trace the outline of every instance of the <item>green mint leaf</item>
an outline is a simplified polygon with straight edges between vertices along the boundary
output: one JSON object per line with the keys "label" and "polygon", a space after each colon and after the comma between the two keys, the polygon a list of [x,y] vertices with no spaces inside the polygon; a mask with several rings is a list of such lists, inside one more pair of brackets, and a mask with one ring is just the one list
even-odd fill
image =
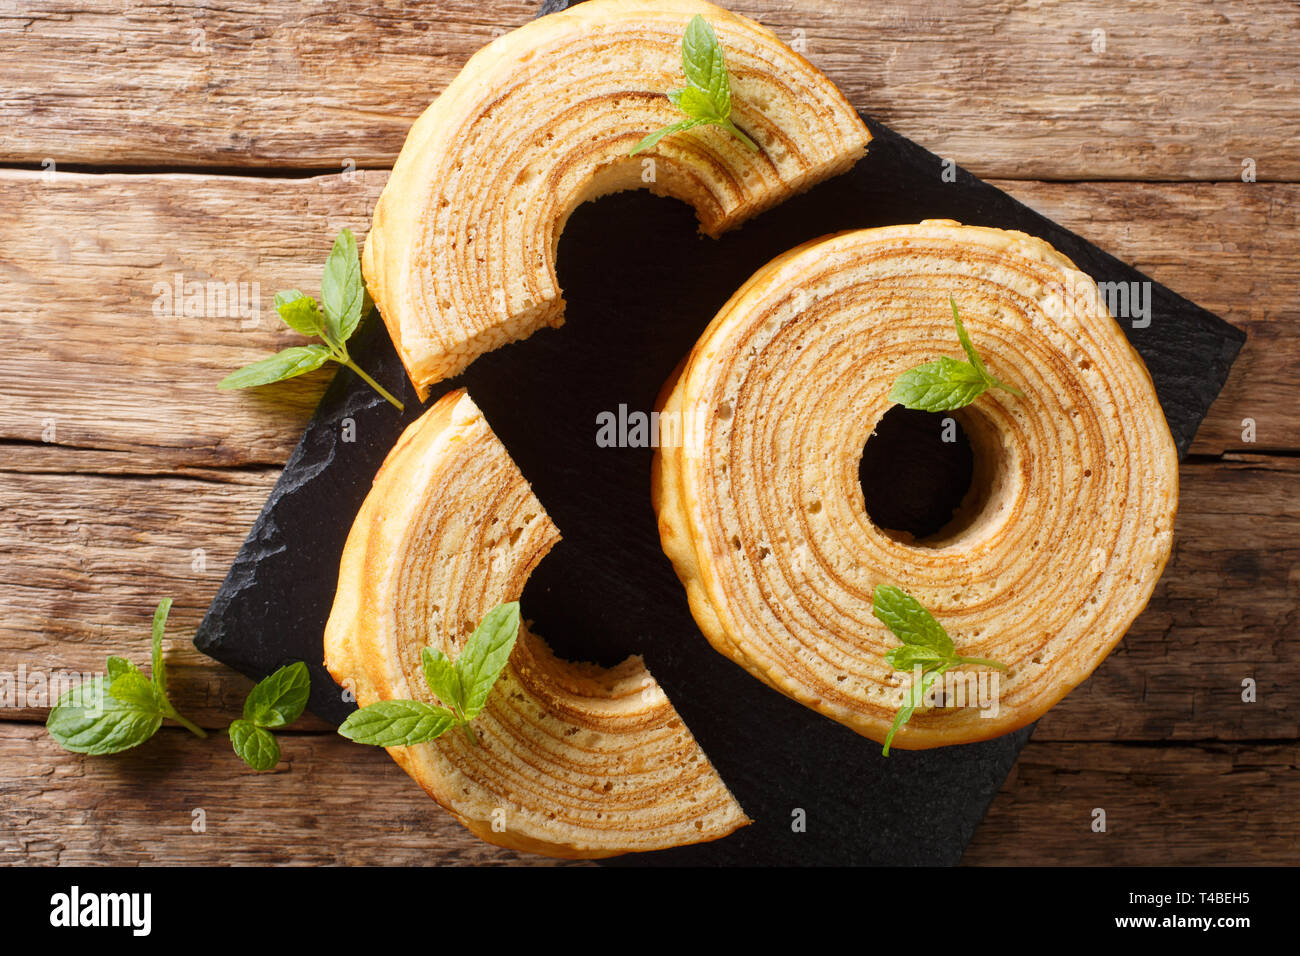
{"label": "green mint leaf", "polygon": [[296,720],[302,713],[307,703],[310,691],[310,677],[306,664],[300,661],[282,667],[262,680],[255,686],[246,699],[243,710],[243,720],[261,728],[272,728],[284,726]]}
{"label": "green mint leaf", "polygon": [[499,604],[487,613],[469,639],[455,663],[465,702],[461,712],[466,720],[473,719],[482,709],[491,690],[508,660],[517,638],[520,622],[519,602]]}
{"label": "green mint leaf", "polygon": [[918,662],[924,666],[929,666],[945,662],[949,659],[942,651],[932,648],[919,645],[905,644],[888,651],[885,655],[885,659],[895,670],[904,671],[910,671]]}
{"label": "green mint leaf", "polygon": [[697,14],[689,22],[684,34],[682,48],[682,64],[684,74],[689,84],[703,92],[710,102],[713,112],[720,118],[724,119],[730,115],[731,105],[728,73],[722,48],[712,27],[702,15]]}
{"label": "green mint leaf", "polygon": [[108,682],[110,685],[118,677],[126,673],[134,671],[139,672],[137,667],[133,663],[126,659],[114,656],[110,656],[107,660],[107,668]]}
{"label": "green mint leaf", "polygon": [[171,598],[164,598],[158,604],[155,610],[152,626],[151,652],[152,684],[158,699],[162,701],[166,701],[166,674],[162,643],[166,621],[173,603]]}
{"label": "green mint leaf", "polygon": [[[166,621],[173,603],[171,598],[164,598],[158,603],[153,617],[151,647],[151,662],[152,674],[150,682],[154,703],[153,709],[164,716],[175,720],[201,738],[206,738],[206,732],[178,713],[168,698],[166,690],[166,668],[162,643]],[[110,694],[118,686],[115,679],[110,686]],[[129,682],[124,687],[129,688],[135,686]],[[124,689],[124,693],[132,694],[130,690]]]}
{"label": "green mint leaf", "polygon": [[384,747],[405,746],[432,741],[458,722],[456,716],[448,709],[410,700],[388,700],[377,702],[352,713],[339,728],[339,734],[358,743]]}
{"label": "green mint leaf", "polygon": [[664,137],[673,133],[689,129],[704,124],[704,120],[692,118],[688,118],[652,133],[643,138],[632,150],[629,155],[633,155],[653,147]]}
{"label": "green mint leaf", "polygon": [[324,329],[324,318],[315,299],[295,289],[276,293],[275,307],[282,320],[295,331],[308,336],[320,336]]}
{"label": "green mint leaf", "polygon": [[325,265],[321,286],[325,338],[335,346],[344,343],[352,335],[362,316],[362,306],[365,293],[355,237],[346,227],[337,236]]}
{"label": "green mint leaf", "polygon": [[707,93],[693,86],[689,86],[676,92],[675,105],[690,117],[703,120],[713,124],[722,124],[726,119],[726,114],[719,112],[716,104]]}
{"label": "green mint leaf", "polygon": [[953,410],[970,404],[990,386],[974,367],[967,363],[945,357],[909,370],[899,377],[891,389],[889,398],[907,408],[926,411],[938,411]]}
{"label": "green mint leaf", "polygon": [[971,341],[960,318],[957,306],[954,299],[950,297],[950,303],[959,341],[971,364],[983,379],[991,384],[992,380]]}
{"label": "green mint leaf", "polygon": [[921,681],[912,685],[909,689],[890,729],[882,748],[882,755],[888,757],[892,741],[898,730],[908,722],[916,709],[923,701],[926,693],[937,678],[952,665],[944,665],[932,670],[923,672]]}
{"label": "green mint leaf", "polygon": [[107,681],[107,693],[123,704],[137,708],[143,712],[162,715],[158,693],[155,687],[147,677],[137,669],[133,669]]}
{"label": "green mint leaf", "polygon": [[263,385],[295,377],[317,369],[332,356],[330,350],[326,345],[313,345],[287,348],[274,355],[236,370],[220,382],[218,387],[222,389],[239,389]]}
{"label": "green mint leaf", "polygon": [[873,592],[873,615],[884,623],[904,645],[885,653],[885,660],[896,670],[912,670],[918,665],[922,667],[922,680],[913,682],[884,742],[882,754],[888,756],[891,743],[898,730],[907,723],[936,677],[961,664],[991,667],[1006,671],[1008,667],[998,662],[982,658],[957,656],[953,642],[943,627],[915,598],[896,587],[880,584]]}
{"label": "green mint leaf", "polygon": [[105,678],[101,677],[71,689],[61,696],[47,718],[46,727],[52,738],[66,750],[92,755],[113,754],[135,747],[151,738],[161,725],[162,718],[156,711],[150,712],[113,698],[108,692]]}
{"label": "green mint leaf", "polygon": [[955,656],[954,644],[944,628],[916,599],[897,587],[886,585],[878,585],[873,592],[873,615],[888,627],[899,640],[908,645],[917,645],[940,652],[945,660]]}
{"label": "green mint leaf", "polygon": [[110,656],[107,661],[107,674],[62,695],[48,716],[46,726],[57,743],[71,751],[94,755],[111,754],[136,746],[153,736],[165,718],[174,719],[199,737],[205,737],[206,733],[177,712],[166,696],[166,673],[162,642],[165,624],[172,602],[169,597],[159,602],[154,614],[152,640],[152,677],[146,677],[134,663],[122,657]]}
{"label": "green mint leaf", "polygon": [[972,365],[987,383],[989,387],[999,388],[1019,397],[1024,397],[1023,393],[1016,388],[993,377],[987,370],[982,360],[975,349],[968,335],[960,318],[955,300],[950,297],[950,302],[959,340]]}
{"label": "green mint leaf", "polygon": [[946,357],[908,370],[896,381],[889,394],[890,399],[910,409],[929,411],[954,410],[968,405],[989,388],[998,388],[1024,398],[1022,391],[995,378],[989,373],[972,343],[961,320],[955,300],[949,297],[959,341],[970,362],[962,362]]}
{"label": "green mint leaf", "polygon": [[644,137],[631,151],[630,156],[654,147],[665,136],[704,124],[714,125],[734,135],[751,151],[759,152],[757,144],[730,120],[732,104],[728,73],[723,52],[712,26],[698,13],[688,24],[683,38],[682,51],[683,72],[689,84],[685,88],[667,93],[669,100],[689,117]]}
{"label": "green mint leaf", "polygon": [[459,674],[454,664],[439,650],[427,647],[422,650],[422,663],[425,680],[429,687],[445,706],[456,712],[464,713],[464,697]]}
{"label": "green mint leaf", "polygon": [[248,766],[257,771],[272,770],[280,761],[280,748],[277,740],[269,731],[246,720],[236,720],[230,725],[228,733],[235,753],[243,759]]}
{"label": "green mint leaf", "polygon": [[327,360],[334,359],[352,370],[386,400],[402,412],[405,405],[350,359],[345,344],[355,331],[360,322],[374,307],[362,277],[355,238],[349,229],[343,229],[335,240],[322,275],[322,303],[296,289],[278,292],[275,297],[276,308],[286,324],[300,333],[324,338],[327,344],[294,347],[230,373],[218,386],[223,389],[245,388],[273,383],[300,375],[318,368]]}

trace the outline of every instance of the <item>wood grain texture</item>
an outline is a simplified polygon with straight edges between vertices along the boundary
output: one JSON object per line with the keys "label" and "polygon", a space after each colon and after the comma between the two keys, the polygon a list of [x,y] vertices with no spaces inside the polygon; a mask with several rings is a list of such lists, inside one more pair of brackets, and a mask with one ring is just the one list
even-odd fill
{"label": "wood grain texture", "polygon": [[[474,838],[426,797],[384,754],[326,735],[282,734],[283,759],[275,772],[259,774],[245,768],[222,738],[196,743],[183,730],[167,729],[139,749],[111,758],[86,758],[59,750],[37,726],[0,722],[0,761],[8,770],[0,779],[0,861],[39,864],[311,864],[400,865],[551,864],[555,861],[493,847]],[[1200,864],[1293,863],[1300,848],[1300,777],[1294,770],[1300,751],[1294,743],[1263,746],[1219,744],[1158,748],[1111,743],[1054,743],[1034,739],[1029,744],[962,861],[967,864],[1001,865],[1025,862],[1027,848],[1036,860],[1070,865],[1175,863]],[[1090,831],[1095,807],[1107,810],[1107,833]],[[203,810],[206,832],[192,830],[196,810]]]}
{"label": "wood grain texture", "polygon": [[[1200,429],[1191,450],[1193,454],[1219,454],[1226,450],[1292,450],[1300,448],[1300,420],[1295,413],[1300,401],[1300,366],[1297,362],[1296,320],[1300,317],[1300,187],[1293,184],[1042,183],[998,181],[1000,188],[1186,297],[1247,331],[1249,338],[1235,362],[1226,385]],[[1248,418],[1255,423],[1254,443],[1243,442],[1243,423]]]}
{"label": "wood grain texture", "polygon": [[[386,173],[370,172],[298,180],[165,174],[152,176],[59,174],[49,181],[39,173],[0,170],[0,225],[9,246],[0,260],[0,290],[23,347],[0,356],[5,401],[0,412],[0,439],[41,443],[53,421],[54,444],[66,449],[105,449],[129,454],[137,470],[153,471],[182,466],[283,465],[332,373],[325,369],[267,390],[219,392],[216,385],[232,369],[303,339],[285,327],[272,307],[275,291],[299,286],[315,296],[332,237],[346,225],[363,236]],[[202,297],[187,317],[184,291],[187,286]],[[174,294],[179,275],[183,296]]]}
{"label": "wood grain texture", "polygon": [[[1300,855],[1300,778],[1296,771],[1300,748],[1295,742],[1272,745],[1210,743],[1172,747],[1101,743],[1043,743],[1034,738],[1025,749],[963,857],[963,864],[1004,865],[1023,864],[1144,866],[1151,865],[1293,865]],[[1107,832],[1092,832],[1093,810],[1105,809]]]}
{"label": "wood grain texture", "polygon": [[[963,0],[940,4],[846,0],[731,0],[729,8],[760,20],[806,53],[860,107],[903,134],[985,176],[1048,179],[1237,180],[1245,158],[1254,159],[1260,179],[1300,179],[1300,134],[1292,109],[1300,72],[1300,9],[1286,0],[1234,4],[1204,0],[1143,0],[1119,4],[1098,0],[1028,4]],[[390,167],[411,122],[475,51],[497,32],[527,22],[537,5],[519,0],[341,0],[323,6],[313,0],[236,0],[218,5],[120,0],[90,6],[70,0],[34,0],[0,17],[0,162],[244,167],[250,165],[339,170],[348,160],[362,167]]]}
{"label": "wood grain texture", "polygon": [[[556,863],[543,857],[519,854],[480,841],[427,797],[381,750],[357,746],[334,735],[281,734],[282,759],[275,772],[253,772],[234,754],[224,734],[199,742],[183,730],[168,728],[137,749],[109,758],[87,758],[61,751],[38,726],[0,722],[0,761],[8,770],[0,778],[0,863],[126,865],[158,863],[225,865],[288,864],[420,865],[435,861],[441,865],[494,864],[524,861],[537,866]],[[205,832],[195,832],[196,810],[201,810]]]}
{"label": "wood grain texture", "polygon": [[[8,238],[0,264],[0,291],[23,346],[0,353],[0,441],[40,443],[51,420],[59,454],[86,448],[113,451],[103,468],[157,471],[175,468],[283,464],[331,374],[323,370],[279,386],[247,392],[218,392],[215,386],[230,369],[301,339],[280,324],[270,301],[278,289],[300,286],[314,294],[330,238],[345,224],[362,236],[387,173],[379,171],[301,178],[56,174],[52,181],[35,172],[0,170],[0,227]],[[1192,450],[1199,454],[1254,449],[1242,440],[1242,420],[1255,420],[1257,449],[1300,449],[1300,418],[1294,414],[1300,383],[1291,329],[1300,299],[1300,186],[1289,184],[1068,184],[997,181],[996,185],[1248,331],[1250,337]],[[243,284],[250,304],[255,283],[261,311],[255,322],[228,305],[191,318],[173,316],[155,288],[174,287],[177,275],[206,285]]]}

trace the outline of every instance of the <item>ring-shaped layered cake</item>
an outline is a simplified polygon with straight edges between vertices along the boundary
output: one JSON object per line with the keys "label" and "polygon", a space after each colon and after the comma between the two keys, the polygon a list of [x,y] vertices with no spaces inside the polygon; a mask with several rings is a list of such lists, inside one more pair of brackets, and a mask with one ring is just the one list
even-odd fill
{"label": "ring-shaped layered cake", "polygon": [[[701,0],[589,0],[500,36],[473,56],[463,70],[414,124],[379,200],[362,258],[367,285],[421,399],[431,384],[460,372],[479,355],[563,320],[564,304],[554,270],[559,239],[569,215],[581,202],[621,190],[642,187],[692,204],[705,234],[716,236],[798,192],[849,168],[864,155],[871,135],[852,106],[825,76],[763,25]],[[704,125],[667,136],[645,153],[629,155],[645,135],[684,118],[667,94],[683,86],[682,45],[686,25],[699,14],[716,30],[730,78],[731,118],[760,147],[755,153],[725,129]]]}
{"label": "ring-shaped layered cake", "polygon": [[[663,546],[686,587],[693,616],[714,647],[778,690],[877,741],[883,741],[912,681],[884,660],[898,641],[872,613],[873,588],[893,584],[914,596],[948,629],[959,654],[1004,662],[996,707],[948,706],[919,710],[894,739],[894,746],[913,749],[977,741],[1033,722],[1094,670],[1146,604],[1170,553],[1177,498],[1177,455],[1148,371],[1098,296],[1095,282],[1045,242],[1017,232],[931,221],[837,234],[793,249],[762,268],[724,305],[664,391],[661,415],[677,424],[681,438],[655,455],[653,491]],[[990,373],[1025,394],[992,389],[952,415],[970,440],[975,461],[972,487],[948,527],[923,541],[877,526],[867,514],[858,469],[865,445],[891,406],[890,387],[906,370],[946,355],[960,358],[949,296]]]}
{"label": "ring-shaped layered cake", "polygon": [[[749,822],[659,685],[636,656],[612,668],[560,660],[524,622],[506,667],[474,724],[475,744],[459,733],[447,733],[432,742],[388,748],[391,755],[430,795],[482,840],[549,856],[594,858],[718,839]],[[364,706],[393,699],[440,703],[422,677],[421,651],[426,645],[457,659],[475,625],[493,606],[519,597],[532,570],[559,539],[559,532],[469,396],[460,389],[443,397],[406,429],[380,470],[346,540],[335,601],[325,631],[325,661],[330,672]]]}

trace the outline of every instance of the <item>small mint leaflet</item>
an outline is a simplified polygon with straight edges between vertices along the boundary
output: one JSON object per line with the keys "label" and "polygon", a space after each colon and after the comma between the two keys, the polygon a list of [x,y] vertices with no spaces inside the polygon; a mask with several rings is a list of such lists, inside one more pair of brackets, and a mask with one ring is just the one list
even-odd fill
{"label": "small mint leaflet", "polygon": [[886,653],[885,659],[895,670],[904,671],[911,671],[916,664],[928,665],[941,663],[948,659],[942,652],[936,649],[917,645],[905,645],[892,649]]}
{"label": "small mint leaflet", "polygon": [[731,104],[730,100],[729,77],[722,48],[712,27],[703,16],[696,14],[689,23],[683,36],[682,53],[683,72],[689,84],[706,94],[718,114],[724,118],[730,114]]}
{"label": "small mint leaflet", "polygon": [[992,380],[988,373],[978,353],[975,349],[961,320],[955,300],[950,296],[949,300],[960,344],[968,357],[970,363],[981,377],[986,380]]}
{"label": "small mint leaflet", "polygon": [[405,746],[428,742],[436,739],[458,722],[454,714],[448,709],[410,700],[387,700],[374,703],[353,712],[340,727],[338,732],[343,736],[358,743],[384,747]]}
{"label": "small mint leaflet", "polygon": [[443,705],[455,712],[463,714],[464,706],[464,697],[459,674],[457,668],[443,652],[437,649],[427,647],[422,650],[422,667],[426,683]]}
{"label": "small mint leaflet", "polygon": [[130,671],[138,671],[138,668],[133,663],[126,659],[114,656],[110,656],[107,660],[107,673],[110,684],[118,677]]}
{"label": "small mint leaflet", "polygon": [[910,409],[926,411],[954,410],[968,405],[988,388],[987,382],[967,363],[945,357],[906,371],[894,384],[889,394],[891,400]]}
{"label": "small mint leaflet", "polygon": [[234,751],[252,770],[263,771],[273,769],[280,761],[280,750],[278,742],[273,734],[249,721],[240,719],[235,721],[230,725],[228,733]]}
{"label": "small mint leaflet", "polygon": [[482,709],[491,690],[508,660],[517,638],[520,622],[520,611],[518,601],[498,605],[487,613],[471,636],[455,664],[464,694],[463,716],[472,720]]}
{"label": "small mint leaflet", "polygon": [[152,623],[151,650],[152,685],[160,701],[166,701],[166,670],[162,644],[166,621],[173,603],[171,598],[163,598],[156,607]]}
{"label": "small mint leaflet", "polygon": [[923,701],[925,696],[937,677],[941,675],[950,665],[944,665],[936,669],[923,672],[920,683],[915,683],[910,687],[887,735],[882,748],[882,756],[888,757],[894,735],[909,721],[915,710]]}
{"label": "small mint leaflet", "polygon": [[90,755],[109,755],[136,747],[151,738],[161,726],[162,716],[155,710],[145,710],[135,705],[115,699],[108,693],[106,677],[97,677],[62,694],[47,718],[46,727],[51,736],[61,747],[72,752]]}
{"label": "small mint leaflet", "polygon": [[308,701],[310,690],[310,677],[306,664],[300,661],[282,667],[260,681],[249,694],[245,701],[243,712],[243,719],[259,727],[266,728],[282,727],[296,720],[302,713]]}
{"label": "small mint leaflet", "polygon": [[121,703],[136,707],[144,712],[162,715],[159,703],[159,697],[153,684],[137,669],[132,669],[112,679],[107,684],[108,694]]}
{"label": "small mint leaflet", "polygon": [[331,352],[325,345],[314,345],[290,347],[265,359],[252,363],[233,372],[220,382],[218,387],[222,389],[239,389],[259,386],[292,378],[317,369],[331,358]]}
{"label": "small mint leaflet", "polygon": [[277,293],[275,297],[275,307],[282,320],[295,331],[308,336],[320,336],[324,328],[324,318],[316,301],[313,297],[305,295],[297,289]]}
{"label": "small mint leaflet", "polygon": [[724,122],[727,118],[727,113],[720,111],[715,101],[705,92],[694,86],[689,86],[679,91],[674,101],[676,106],[689,116],[705,122],[717,124]]}
{"label": "small mint leaflet", "polygon": [[326,340],[335,345],[341,345],[352,335],[362,316],[362,308],[365,295],[356,241],[350,229],[344,228],[336,238],[326,262],[321,289]]}
{"label": "small mint leaflet", "polygon": [[953,642],[941,624],[913,597],[897,587],[886,585],[879,585],[873,591],[873,615],[888,627],[899,640],[908,645],[917,645],[937,651],[946,659],[955,653]]}
{"label": "small mint leaflet", "polygon": [[649,134],[635,146],[629,155],[634,155],[639,152],[649,149],[658,143],[661,139],[670,134],[692,128],[703,124],[707,121],[700,119],[684,119],[674,124]]}

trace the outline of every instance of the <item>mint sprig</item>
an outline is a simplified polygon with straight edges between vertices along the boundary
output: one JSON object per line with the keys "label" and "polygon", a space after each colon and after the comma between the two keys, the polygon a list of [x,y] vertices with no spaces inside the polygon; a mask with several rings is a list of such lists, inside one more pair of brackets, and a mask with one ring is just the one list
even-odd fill
{"label": "mint sprig", "polygon": [[45,726],[56,742],[69,751],[91,755],[103,755],[121,752],[144,743],[156,733],[165,718],[174,720],[199,737],[204,739],[208,734],[178,712],[167,697],[165,664],[162,647],[162,639],[172,600],[168,597],[159,603],[154,613],[152,635],[152,675],[148,678],[129,659],[113,656],[106,660],[106,674],[65,692],[50,711]]}
{"label": "mint sprig", "polygon": [[682,44],[682,67],[688,86],[666,94],[686,118],[645,136],[628,154],[633,155],[653,147],[665,136],[701,125],[716,125],[734,135],[751,151],[758,152],[760,148],[730,120],[732,105],[728,73],[723,52],[713,28],[701,15],[696,14],[687,25]]}
{"label": "mint sprig", "polygon": [[454,727],[460,727],[473,743],[479,744],[470,724],[483,709],[490,693],[506,664],[517,638],[520,622],[518,601],[497,605],[484,616],[453,664],[439,649],[422,648],[422,669],[427,686],[442,703],[442,707],[412,700],[383,700],[359,709],[350,715],[339,728],[340,735],[359,743],[383,747],[405,746],[432,741]]}
{"label": "mint sprig", "polygon": [[274,768],[280,760],[279,742],[269,729],[285,726],[298,718],[306,707],[310,690],[310,678],[305,662],[296,662],[282,667],[259,682],[246,698],[243,710],[243,717],[232,722],[228,729],[228,734],[235,752],[254,770],[262,771]]}
{"label": "mint sprig", "polygon": [[1025,397],[1018,389],[993,377],[974,348],[961,320],[954,300],[949,297],[959,340],[970,362],[964,362],[946,357],[908,370],[896,381],[889,394],[891,400],[909,409],[928,411],[954,410],[970,404],[989,388],[999,388],[1019,397]]}
{"label": "mint sprig", "polygon": [[873,591],[873,613],[903,644],[886,652],[885,659],[895,670],[912,671],[918,664],[922,669],[921,679],[913,683],[905,697],[883,745],[882,754],[888,756],[892,740],[899,729],[906,724],[936,679],[948,670],[961,664],[990,667],[1006,672],[1006,665],[989,659],[957,655],[952,639],[943,627],[919,601],[895,586],[879,585]]}
{"label": "mint sprig", "polygon": [[329,360],[348,367],[400,411],[404,405],[380,385],[351,359],[346,344],[373,306],[362,279],[355,236],[345,227],[336,238],[324,268],[321,283],[321,303],[297,289],[278,292],[274,299],[277,312],[287,326],[304,335],[320,338],[325,343],[290,347],[269,357],[236,370],[218,384],[220,389],[239,389],[259,386],[292,378],[317,369]]}

